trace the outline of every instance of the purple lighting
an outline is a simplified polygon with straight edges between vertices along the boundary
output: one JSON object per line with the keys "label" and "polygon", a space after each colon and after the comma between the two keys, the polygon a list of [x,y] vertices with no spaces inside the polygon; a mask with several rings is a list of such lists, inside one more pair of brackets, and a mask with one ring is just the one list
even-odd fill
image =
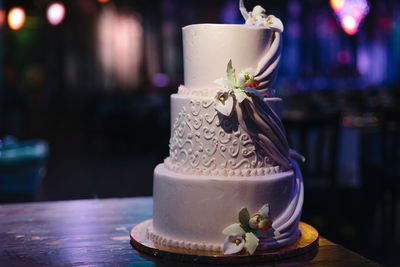
{"label": "purple lighting", "polygon": [[368,73],[370,66],[370,58],[367,49],[359,49],[358,53],[357,54],[357,66],[358,72],[362,75],[364,75]]}
{"label": "purple lighting", "polygon": [[337,58],[340,64],[346,64],[350,63],[351,57],[351,56],[348,50],[343,50],[339,52],[338,51]]}
{"label": "purple lighting", "polygon": [[360,24],[365,17],[369,11],[369,4],[367,0],[331,0],[331,7],[335,12],[343,30],[349,35],[354,35],[358,30]]}
{"label": "purple lighting", "polygon": [[169,83],[170,80],[168,75],[164,73],[158,73],[154,75],[152,81],[153,81],[153,85],[157,87],[166,87]]}
{"label": "purple lighting", "polygon": [[55,2],[48,6],[46,15],[48,20],[51,25],[56,26],[60,24],[63,20],[65,15],[65,9],[64,5],[60,2]]}

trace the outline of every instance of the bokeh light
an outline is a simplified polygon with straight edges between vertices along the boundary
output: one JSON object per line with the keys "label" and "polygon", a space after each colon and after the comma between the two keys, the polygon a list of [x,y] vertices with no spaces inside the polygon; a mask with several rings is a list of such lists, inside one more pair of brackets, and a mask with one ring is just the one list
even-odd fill
{"label": "bokeh light", "polygon": [[349,64],[351,60],[351,55],[349,51],[345,50],[342,50],[337,53],[337,58],[340,64]]}
{"label": "bokeh light", "polygon": [[153,77],[152,81],[154,86],[159,87],[165,87],[169,85],[170,80],[168,75],[164,73],[156,73]]}
{"label": "bokeh light", "polygon": [[25,12],[23,8],[19,7],[15,7],[11,9],[8,15],[8,23],[10,28],[14,30],[18,30],[24,25],[26,16],[25,17]]}
{"label": "bokeh light", "polygon": [[355,18],[351,16],[344,16],[341,21],[341,25],[343,29],[346,33],[350,35],[354,35],[357,31],[358,26]]}
{"label": "bokeh light", "polygon": [[5,20],[6,14],[4,9],[0,9],[0,28],[2,28],[5,22]]}
{"label": "bokeh light", "polygon": [[109,2],[109,0],[96,0],[100,3],[105,3]]}
{"label": "bokeh light", "polygon": [[139,16],[134,14],[120,13],[113,5],[107,5],[100,14],[99,18],[99,22],[97,26],[98,32],[98,51],[101,64],[105,73],[104,78],[114,81],[124,90],[129,90],[136,87],[140,81],[140,68],[142,60],[142,49],[144,34],[142,25]]}
{"label": "bokeh light", "polygon": [[336,12],[340,11],[344,6],[345,4],[345,0],[330,0],[330,4],[332,9]]}
{"label": "bokeh light", "polygon": [[350,35],[354,35],[358,30],[359,26],[369,11],[369,4],[367,0],[330,0],[331,7],[335,12],[339,22],[342,28],[346,34]]}
{"label": "bokeh light", "polygon": [[47,9],[47,18],[50,24],[51,24],[54,26],[56,26],[60,24],[63,20],[65,16],[65,9],[64,5],[60,2],[55,2],[51,4],[50,4]]}

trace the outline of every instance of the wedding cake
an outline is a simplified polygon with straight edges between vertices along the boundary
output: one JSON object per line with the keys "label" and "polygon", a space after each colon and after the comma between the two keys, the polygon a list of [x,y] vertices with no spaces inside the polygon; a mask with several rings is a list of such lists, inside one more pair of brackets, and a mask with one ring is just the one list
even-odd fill
{"label": "wedding cake", "polygon": [[292,159],[302,157],[289,148],[281,118],[282,99],[276,97],[272,85],[276,78],[281,56],[283,24],[277,17],[268,14],[260,5],[248,13],[240,0],[239,9],[247,22],[243,25],[209,24],[190,25],[183,28],[184,84],[179,87],[177,94],[171,95],[171,133],[169,157],[154,169],[154,202],[152,223],[147,230],[147,235],[154,243],[173,248],[181,248],[196,251],[211,251],[225,254],[246,253],[251,255],[257,250],[272,250],[295,243],[301,234],[299,224],[303,201],[303,182],[297,163]]}

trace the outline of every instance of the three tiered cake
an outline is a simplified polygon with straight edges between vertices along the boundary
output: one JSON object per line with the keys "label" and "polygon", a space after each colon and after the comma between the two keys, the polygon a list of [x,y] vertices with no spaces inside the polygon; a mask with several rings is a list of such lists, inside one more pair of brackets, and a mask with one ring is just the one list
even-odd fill
{"label": "three tiered cake", "polygon": [[297,163],[292,159],[300,156],[289,148],[281,120],[281,99],[274,96],[274,91],[271,87],[276,77],[281,55],[283,26],[281,21],[273,15],[267,15],[262,7],[256,6],[252,12],[247,12],[240,0],[240,9],[246,21],[245,25],[205,24],[190,25],[183,28],[184,70],[184,85],[180,86],[177,94],[171,95],[171,125],[170,156],[154,170],[154,197],[153,221],[147,230],[148,238],[154,242],[170,247],[219,252],[226,254],[245,253],[252,254],[257,250],[272,250],[294,243],[300,237],[299,224],[303,201],[303,182]]}

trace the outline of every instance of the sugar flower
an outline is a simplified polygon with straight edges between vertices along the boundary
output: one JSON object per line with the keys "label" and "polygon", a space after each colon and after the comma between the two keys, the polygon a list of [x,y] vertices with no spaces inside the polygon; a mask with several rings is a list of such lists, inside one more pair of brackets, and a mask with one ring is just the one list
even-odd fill
{"label": "sugar flower", "polygon": [[270,16],[267,16],[264,22],[263,21],[264,26],[270,27],[272,29],[279,32],[283,32],[284,31],[284,27],[282,21],[278,18],[273,15],[268,15]]}
{"label": "sugar flower", "polygon": [[230,225],[223,229],[222,234],[226,235],[223,247],[223,254],[232,254],[240,252],[245,248],[250,256],[255,252],[258,246],[259,242],[258,237],[266,237],[271,236],[271,234],[275,237],[281,234],[272,228],[272,220],[271,218],[269,204],[264,204],[251,218],[248,211],[246,207],[239,211],[239,223],[235,223]]}
{"label": "sugar flower", "polygon": [[[269,204],[265,204],[260,208],[258,212],[251,216],[249,223],[250,228],[254,229],[267,230],[272,227],[272,222],[270,214],[270,211]],[[269,224],[270,221],[271,226],[267,229],[266,229]],[[260,227],[260,223],[262,222],[262,224]]]}
{"label": "sugar flower", "polygon": [[215,109],[219,112],[225,116],[229,116],[231,115],[234,108],[234,103],[235,101],[231,93],[228,91],[223,92],[219,91],[216,95],[214,99]]}
{"label": "sugar flower", "polygon": [[231,234],[227,236],[224,242],[223,249],[224,254],[234,254],[240,252],[244,247],[245,243],[245,239],[239,234]]}
{"label": "sugar flower", "polygon": [[251,232],[247,233],[246,232],[245,238],[246,242],[245,246],[249,254],[252,255],[255,251],[258,246],[259,242],[259,239]]}
{"label": "sugar flower", "polygon": [[245,24],[248,25],[263,26],[268,27],[275,31],[282,32],[283,32],[284,28],[282,23],[280,19],[272,15],[267,15],[265,9],[259,5],[255,6],[251,12],[247,12],[247,11],[244,5],[243,0],[239,0],[239,8],[241,12],[241,13],[245,20]]}
{"label": "sugar flower", "polygon": [[250,78],[254,81],[252,69],[247,69],[241,72],[237,78],[235,71],[232,66],[232,61],[230,60],[227,66],[227,78],[220,78],[214,81],[217,84],[226,90],[222,92],[220,90],[216,95],[214,101],[215,105],[215,109],[225,116],[230,116],[234,108],[236,102],[240,103],[245,100],[247,96],[245,88],[250,84],[248,82]]}

